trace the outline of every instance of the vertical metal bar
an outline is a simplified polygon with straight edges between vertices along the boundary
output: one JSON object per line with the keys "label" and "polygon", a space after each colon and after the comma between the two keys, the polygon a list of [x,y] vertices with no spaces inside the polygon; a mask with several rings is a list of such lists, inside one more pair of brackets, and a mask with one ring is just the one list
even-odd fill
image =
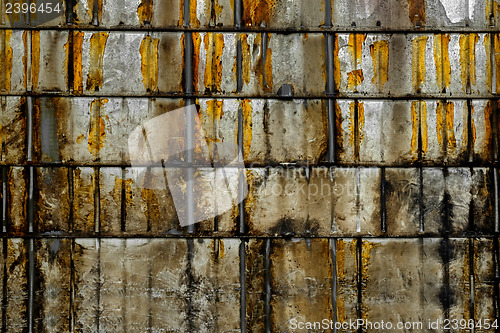
{"label": "vertical metal bar", "polygon": [[[336,162],[336,151],[335,147],[336,143],[336,123],[335,100],[330,98],[329,97],[327,106],[328,116],[328,162],[332,164]],[[333,52],[335,40],[335,35],[330,33],[326,34],[326,57],[327,65],[326,63],[327,73],[327,95],[332,96],[336,93],[335,88],[335,84],[334,80],[335,75],[334,70],[334,56]],[[327,0],[326,3],[330,3]]]}
{"label": "vertical metal bar", "polygon": [[[336,239],[334,238],[330,238],[329,240],[329,244],[331,253],[332,267],[332,284],[331,297],[333,316],[333,322],[336,323],[337,321],[337,275],[338,277],[337,270],[337,262],[336,257],[337,253],[336,248]],[[338,331],[334,325],[333,332],[335,333]]]}
{"label": "vertical metal bar", "polygon": [[241,238],[239,247],[240,269],[240,327],[242,333],[246,333],[246,241]]}
{"label": "vertical metal bar", "polygon": [[271,245],[271,239],[266,237],[265,242],[265,260],[264,264],[265,272],[265,315],[266,316],[265,321],[265,332],[268,333],[272,332],[271,327],[271,284],[270,273],[271,265],[270,261]]}
{"label": "vertical metal bar", "polygon": [[381,183],[380,187],[381,197],[381,231],[384,233],[388,232],[387,231],[386,210],[386,180],[385,171],[386,171],[384,167],[382,167],[381,170]]}
{"label": "vertical metal bar", "polygon": [[[189,27],[190,23],[190,0],[184,0],[183,5],[183,27]],[[197,0],[193,0],[191,1],[195,1]]]}
{"label": "vertical metal bar", "polygon": [[7,231],[7,223],[8,225],[7,216],[8,206],[7,195],[8,173],[8,169],[11,167],[5,166],[3,167],[2,168],[2,232],[6,233]]}
{"label": "vertical metal bar", "polygon": [[[362,238],[356,238],[356,266],[357,288],[357,307],[356,305],[357,319],[362,318],[362,289],[363,285],[362,281],[363,277],[362,274],[363,270],[362,257]],[[362,327],[358,327],[358,333],[362,333],[363,331]]]}
{"label": "vertical metal bar", "polygon": [[360,200],[360,190],[361,186],[360,181],[360,168],[356,167],[356,216],[356,232],[359,233],[361,232],[361,228],[360,209],[360,205],[361,207]]}
{"label": "vertical metal bar", "polygon": [[424,203],[423,198],[424,194],[423,179],[423,169],[421,166],[418,168],[419,174],[419,230],[422,234],[425,230],[424,221]]}
{"label": "vertical metal bar", "polygon": [[234,0],[234,26],[236,29],[240,29],[242,26],[243,6],[242,0]]}
{"label": "vertical metal bar", "polygon": [[100,24],[99,19],[99,0],[91,0],[89,1],[93,1],[93,9],[92,16],[93,14],[92,23],[94,26],[98,26]]}
{"label": "vertical metal bar", "polygon": [[66,25],[70,26],[73,25],[73,16],[74,0],[67,0],[65,1],[66,5],[66,14],[65,12],[66,18]]}

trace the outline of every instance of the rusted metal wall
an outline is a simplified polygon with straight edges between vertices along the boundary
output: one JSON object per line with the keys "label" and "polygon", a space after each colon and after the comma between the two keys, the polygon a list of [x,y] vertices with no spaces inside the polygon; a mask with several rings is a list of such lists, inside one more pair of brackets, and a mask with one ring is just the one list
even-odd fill
{"label": "rusted metal wall", "polygon": [[[357,320],[408,322],[451,319],[493,320],[499,317],[498,98],[500,91],[500,2],[492,0],[98,0],[65,1],[64,14],[39,26],[12,28],[3,3],[0,20],[1,188],[2,233],[0,262],[1,332],[291,332],[291,319],[304,322]],[[163,113],[192,103],[197,105],[207,139],[232,143],[242,150],[248,184],[248,197],[226,213],[190,227],[181,228],[169,189],[150,189],[133,179],[127,141],[133,128]]]}

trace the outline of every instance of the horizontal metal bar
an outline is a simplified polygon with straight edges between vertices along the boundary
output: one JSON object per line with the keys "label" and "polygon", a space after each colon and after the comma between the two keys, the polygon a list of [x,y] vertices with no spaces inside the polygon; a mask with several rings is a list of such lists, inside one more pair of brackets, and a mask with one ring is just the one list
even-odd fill
{"label": "horizontal metal bar", "polygon": [[185,27],[144,27],[122,26],[114,27],[92,26],[84,26],[68,25],[66,26],[49,26],[45,27],[41,26],[33,27],[16,27],[0,26],[0,30],[37,30],[57,30],[70,31],[70,30],[83,31],[129,32],[175,32],[179,33],[188,32],[207,32],[244,33],[277,33],[281,34],[304,33],[361,33],[384,34],[423,34],[446,33],[500,33],[497,27],[485,28],[457,27],[449,27],[437,28],[439,27],[400,29],[392,29],[381,27],[358,27],[306,28],[286,28],[282,29],[270,28],[252,28],[242,27],[240,30],[233,27],[203,27],[199,28]]}
{"label": "horizontal metal bar", "polygon": [[152,94],[144,95],[124,94],[105,94],[95,95],[83,94],[53,93],[48,93],[44,92],[40,93],[29,92],[23,93],[12,93],[0,92],[0,97],[22,97],[29,96],[42,98],[53,97],[62,98],[60,97],[77,98],[91,98],[95,99],[102,98],[125,98],[129,99],[134,98],[140,99],[141,98],[156,99],[160,98],[181,99],[185,98],[200,99],[246,99],[289,100],[324,100],[333,99],[346,100],[344,99],[353,100],[355,99],[360,100],[485,100],[500,99],[500,95],[495,94],[487,95],[454,95],[452,96],[444,94],[419,94],[395,95],[377,94],[379,95],[358,93],[327,95],[316,95],[304,96],[284,97],[277,95],[223,95],[204,95],[194,94],[190,95],[186,94]]}

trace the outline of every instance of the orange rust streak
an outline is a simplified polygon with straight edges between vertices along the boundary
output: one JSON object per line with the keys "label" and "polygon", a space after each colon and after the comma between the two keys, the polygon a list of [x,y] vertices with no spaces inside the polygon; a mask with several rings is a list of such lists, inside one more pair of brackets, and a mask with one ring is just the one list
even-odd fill
{"label": "orange rust streak", "polygon": [[90,109],[90,125],[88,141],[88,150],[93,156],[97,157],[100,150],[102,148],[106,138],[105,125],[105,121],[100,115],[100,111],[101,107],[109,101],[108,99],[96,99],[91,102]]}
{"label": "orange rust streak", "polygon": [[90,0],[87,2],[89,6],[88,13],[89,17],[92,17],[94,20],[97,19],[99,23],[102,19],[102,10],[103,0],[97,0],[97,4],[98,8],[97,9],[98,16],[96,19],[93,14],[94,12],[94,0]]}
{"label": "orange rust streak", "polygon": [[267,27],[268,26],[273,15],[277,0],[243,0],[243,21],[246,26],[259,26],[264,23]]}
{"label": "orange rust streak", "polygon": [[252,120],[252,102],[249,98],[242,101],[243,126],[243,158],[246,159],[250,152],[251,145],[252,139],[252,129],[253,125]]}
{"label": "orange rust streak", "polygon": [[32,31],[32,44],[31,49],[32,55],[31,53],[32,71],[32,85],[34,90],[37,89],[39,76],[40,60],[40,31]]}
{"label": "orange rust streak", "polygon": [[335,83],[336,91],[340,91],[341,81],[341,71],[340,64],[339,51],[338,34],[335,34],[334,47],[333,53],[334,59],[334,79]]}
{"label": "orange rust streak", "polygon": [[378,90],[382,91],[385,84],[388,80],[389,62],[389,46],[388,41],[382,40],[374,42],[374,44],[370,46],[370,51],[373,62],[374,73],[372,83],[376,85]]}
{"label": "orange rust streak", "polygon": [[83,43],[83,39],[84,33],[79,31],[73,31],[73,66],[74,76],[73,89],[75,93],[83,93],[83,82],[82,65]]}
{"label": "orange rust streak", "polygon": [[419,149],[418,144],[419,135],[421,136],[422,148],[422,153],[426,153],[428,141],[427,136],[427,109],[426,102],[422,101],[413,101],[411,107],[412,136],[411,143],[411,152],[415,159],[417,158]]}
{"label": "orange rust streak", "polygon": [[5,30],[0,33],[0,44],[2,52],[0,55],[0,69],[2,70],[0,86],[0,89],[10,91],[11,87],[11,78],[13,67],[13,50],[10,44],[11,39],[12,35],[12,30]]}
{"label": "orange rust streak", "polygon": [[409,18],[412,23],[412,24],[421,26],[421,25],[425,24],[426,17],[425,8],[425,0],[408,0],[409,8]]}
{"label": "orange rust streak", "polygon": [[24,68],[23,75],[23,85],[26,90],[28,89],[28,40],[28,31],[24,31],[22,39],[23,39],[24,54],[23,57],[23,70]]}
{"label": "orange rust streak", "polygon": [[461,77],[463,91],[466,92],[470,89],[471,86],[475,84],[476,77],[475,70],[475,46],[478,40],[478,34],[461,34],[459,41],[460,51]]}
{"label": "orange rust streak", "polygon": [[250,46],[248,43],[248,34],[244,34],[241,36],[242,54],[242,75],[243,81],[245,84],[249,84],[250,82],[251,66],[250,67],[251,60],[250,62],[251,57],[250,50]]}
{"label": "orange rust streak", "polygon": [[204,130],[206,137],[207,141],[213,142],[217,142],[221,141],[217,138],[217,129],[223,114],[223,101],[212,100],[207,101],[206,118]]}
{"label": "orange rust streak", "polygon": [[158,38],[153,38],[150,36],[146,36],[142,41],[140,46],[141,62],[141,70],[143,78],[143,82],[145,89],[149,92],[154,92],[158,90],[158,50],[160,39]]}
{"label": "orange rust streak", "polygon": [[500,94],[500,34],[495,34],[494,37],[494,53],[495,57],[494,57],[496,73],[495,72],[496,82],[496,94]]}
{"label": "orange rust streak", "polygon": [[454,103],[452,102],[447,102],[445,107],[446,113],[447,135],[447,145],[448,149],[453,150],[457,149],[456,148],[456,139],[454,133]]}
{"label": "orange rust streak", "polygon": [[189,2],[190,6],[189,10],[190,14],[190,24],[194,27],[199,27],[200,25],[200,23],[197,17],[197,1],[193,0]]}
{"label": "orange rust streak", "polygon": [[352,67],[357,69],[361,65],[362,55],[362,46],[365,40],[366,40],[366,35],[364,34],[360,34],[352,33],[349,35],[348,48],[348,53],[350,54],[351,58]]}
{"label": "orange rust streak", "polygon": [[348,77],[347,88],[349,90],[353,89],[362,83],[364,79],[363,73],[362,69],[358,69],[351,72],[347,73]]}
{"label": "orange rust streak", "polygon": [[416,92],[420,92],[421,87],[425,80],[426,71],[425,62],[425,55],[426,45],[428,37],[426,36],[421,36],[419,37],[415,37],[412,41],[412,79],[413,87]]}
{"label": "orange rust streak", "polygon": [[337,134],[336,143],[336,154],[339,159],[342,155],[344,151],[343,144],[343,139],[342,118],[342,112],[340,107],[336,101],[335,104],[335,116],[336,136]]}
{"label": "orange rust streak", "polygon": [[[492,103],[494,103],[494,101],[489,100],[486,105],[484,110],[485,118],[485,148],[487,152],[491,152],[493,139],[492,122],[493,107]],[[474,135],[475,133],[475,127],[473,127],[474,131]],[[474,137],[475,140],[475,134],[473,137]],[[474,146],[474,143],[471,145]]]}
{"label": "orange rust streak", "polygon": [[484,45],[486,53],[486,72],[485,79],[486,87],[491,94],[492,90],[492,79],[493,73],[492,69],[491,46],[491,39],[489,34],[484,35]]}
{"label": "orange rust streak", "polygon": [[421,101],[420,104],[420,114],[421,132],[422,148],[422,152],[424,155],[427,151],[428,141],[428,136],[427,115],[427,105],[425,101]]}
{"label": "orange rust streak", "polygon": [[[272,63],[272,51],[269,47],[267,50],[265,62],[264,66],[265,78],[266,87],[263,89],[267,92],[271,92],[273,88],[273,77],[272,72],[273,74]],[[269,41],[270,43],[271,34],[268,34],[268,45],[270,44]]]}
{"label": "orange rust streak", "polygon": [[355,144],[355,115],[356,109],[355,102],[351,102],[349,105],[349,142],[351,146],[354,146]]}
{"label": "orange rust streak", "polygon": [[199,73],[200,55],[200,51],[202,39],[201,38],[200,33],[196,32],[193,32],[193,42],[194,46],[193,55],[193,84],[195,91],[198,91]]}
{"label": "orange rust streak", "polygon": [[362,102],[358,102],[358,119],[359,139],[360,145],[364,138],[364,126],[365,122],[364,111],[364,103]]}
{"label": "orange rust streak", "polygon": [[445,150],[444,136],[445,126],[445,112],[446,114],[445,107],[445,102],[441,101],[438,101],[436,109],[437,123],[437,129],[436,127],[438,144],[442,147],[442,150]]}
{"label": "orange rust streak", "polygon": [[449,56],[449,48],[450,34],[435,34],[433,39],[434,53],[434,57],[436,69],[436,79],[439,91],[444,92],[446,88],[449,88],[451,81],[451,70]]}
{"label": "orange rust streak", "polygon": [[152,13],[153,1],[151,0],[142,0],[137,9],[137,12],[139,19],[141,25],[150,24],[152,21]]}
{"label": "orange rust streak", "polygon": [[104,32],[99,33],[94,33],[90,40],[90,60],[89,71],[87,76],[86,89],[92,93],[99,89],[102,85],[103,81],[102,73],[103,65],[103,60],[106,42],[108,37],[108,33]]}

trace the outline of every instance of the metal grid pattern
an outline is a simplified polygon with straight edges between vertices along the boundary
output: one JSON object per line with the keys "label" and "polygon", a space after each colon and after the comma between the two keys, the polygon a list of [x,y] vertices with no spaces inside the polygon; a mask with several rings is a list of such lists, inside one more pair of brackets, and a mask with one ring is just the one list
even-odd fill
{"label": "metal grid pattern", "polygon": [[[286,332],[292,318],[308,321],[362,319],[407,322],[452,319],[494,320],[499,317],[498,104],[500,58],[499,7],[498,1],[394,0],[377,1],[309,0],[115,0],[67,1],[62,17],[37,27],[13,28],[2,14],[0,24],[0,57],[2,208],[2,331],[55,332],[73,331],[84,332]],[[147,189],[132,179],[126,138],[136,126],[170,110],[196,103],[205,132],[210,139],[234,143],[242,152],[248,184],[248,197],[233,209],[210,220],[181,228],[168,189]]]}

